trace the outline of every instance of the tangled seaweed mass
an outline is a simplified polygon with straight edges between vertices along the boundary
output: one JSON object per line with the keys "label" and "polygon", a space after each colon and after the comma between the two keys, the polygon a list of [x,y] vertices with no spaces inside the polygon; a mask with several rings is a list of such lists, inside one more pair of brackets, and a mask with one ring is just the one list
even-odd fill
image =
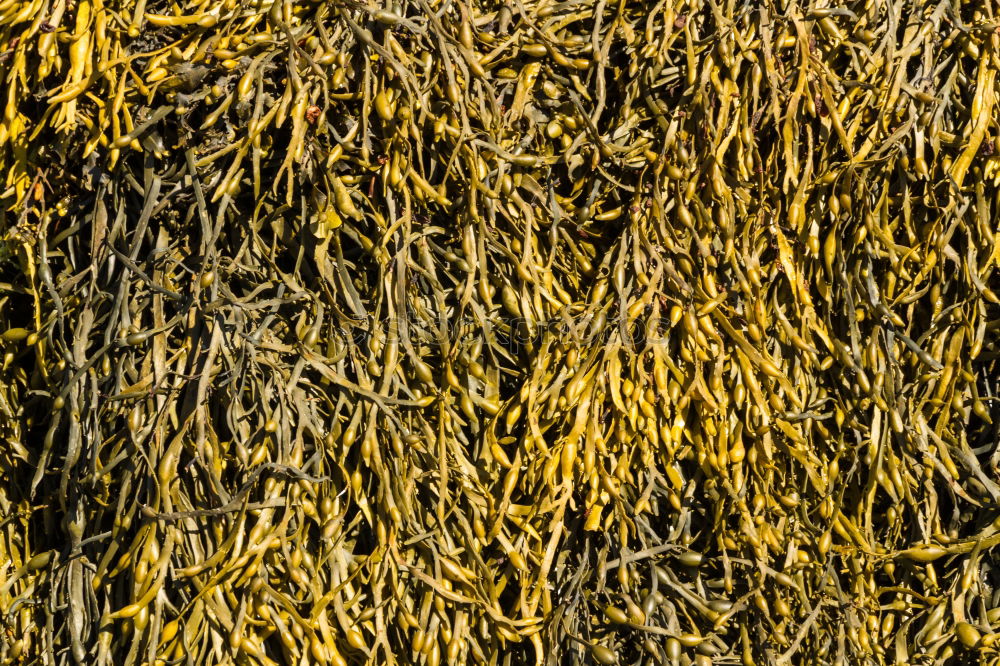
{"label": "tangled seaweed mass", "polygon": [[0,355],[0,661],[3,665],[426,664],[995,664],[1000,656],[1000,405],[1000,243],[999,6],[995,1],[864,0],[835,5],[715,0],[584,1],[372,0],[0,0]]}

